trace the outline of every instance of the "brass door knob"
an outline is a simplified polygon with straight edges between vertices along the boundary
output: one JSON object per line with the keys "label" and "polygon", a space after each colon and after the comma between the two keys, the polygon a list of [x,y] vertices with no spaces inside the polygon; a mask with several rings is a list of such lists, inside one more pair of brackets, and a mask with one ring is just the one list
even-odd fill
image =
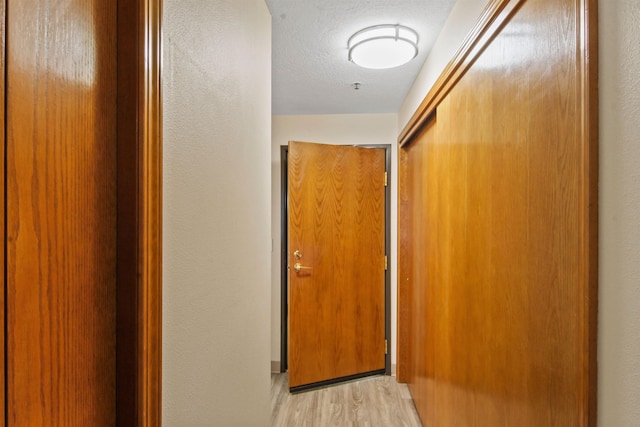
{"label": "brass door knob", "polygon": [[299,263],[295,263],[293,268],[296,272],[300,272],[302,270],[308,270],[312,269],[311,267],[303,266]]}

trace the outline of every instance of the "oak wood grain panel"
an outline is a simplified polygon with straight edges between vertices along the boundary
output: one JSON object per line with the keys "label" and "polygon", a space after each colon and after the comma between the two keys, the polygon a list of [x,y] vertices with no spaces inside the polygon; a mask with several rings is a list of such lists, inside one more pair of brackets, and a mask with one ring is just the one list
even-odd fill
{"label": "oak wood grain panel", "polygon": [[399,382],[404,383],[408,382],[413,376],[409,357],[413,353],[412,349],[413,343],[411,336],[412,318],[409,304],[411,304],[410,292],[412,288],[411,281],[410,269],[413,264],[411,258],[414,252],[410,246],[414,241],[411,237],[412,231],[410,217],[411,212],[410,195],[414,193],[408,186],[408,149],[398,151],[398,223],[397,227],[398,245],[398,253],[404,256],[398,257],[397,302],[397,319],[396,376]]}
{"label": "oak wood grain panel", "polygon": [[7,397],[9,424],[34,426],[71,425],[107,426],[115,424],[115,317],[116,143],[116,6],[114,2],[78,0],[58,1],[26,0],[12,3],[8,11],[7,132]]}
{"label": "oak wood grain panel", "polygon": [[[289,146],[289,247],[290,282],[289,293],[289,370],[291,387],[384,369],[385,283],[384,257],[385,243],[385,189],[384,184],[385,150],[291,142]],[[292,269],[296,262],[312,268],[298,273]],[[293,254],[298,249],[303,257],[297,261]]]}
{"label": "oak wood grain panel", "polygon": [[[408,382],[414,399],[426,406],[433,407],[433,387],[431,377],[433,373],[433,336],[428,331],[434,324],[432,306],[427,304],[430,301],[427,272],[423,267],[422,255],[426,253],[429,241],[426,237],[427,223],[429,216],[425,211],[423,216],[421,211],[426,205],[424,186],[426,169],[424,164],[426,144],[414,144],[406,149],[400,149],[401,163],[401,179],[399,217],[400,238],[401,242],[398,277],[400,294],[399,303],[404,312],[398,318],[402,320],[398,326],[406,331],[398,340],[407,339],[407,346],[402,346],[398,361],[399,372],[402,366],[403,378],[398,381]],[[427,424],[432,412],[420,413],[423,422]],[[428,128],[432,128],[434,124],[434,119],[427,124]]]}
{"label": "oak wood grain panel", "polygon": [[438,105],[446,96],[491,41],[495,33],[499,31],[517,10],[525,0],[491,0],[484,9],[476,24],[465,38],[461,46],[416,110],[407,124],[401,132],[398,138],[400,146],[410,143],[435,111]]}
{"label": "oak wood grain panel", "polygon": [[408,358],[410,387],[423,422],[432,426],[557,425],[595,425],[595,311],[597,304],[596,214],[597,140],[591,120],[596,118],[595,71],[593,63],[595,20],[588,15],[587,1],[529,0],[518,4],[513,13],[437,106],[437,114],[402,151],[401,175],[400,228],[400,258],[400,282],[408,281],[409,337]]}

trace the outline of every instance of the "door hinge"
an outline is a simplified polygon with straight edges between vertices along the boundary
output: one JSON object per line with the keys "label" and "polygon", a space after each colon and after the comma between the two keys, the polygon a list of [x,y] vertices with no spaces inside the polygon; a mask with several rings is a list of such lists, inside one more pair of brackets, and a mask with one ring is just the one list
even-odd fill
{"label": "door hinge", "polygon": [[389,354],[388,353],[388,341],[389,340],[385,339],[385,355]]}
{"label": "door hinge", "polygon": [[384,186],[387,187],[388,183],[388,174],[385,170],[384,177]]}
{"label": "door hinge", "polygon": [[385,271],[388,270],[388,258],[385,254],[384,261],[384,267]]}

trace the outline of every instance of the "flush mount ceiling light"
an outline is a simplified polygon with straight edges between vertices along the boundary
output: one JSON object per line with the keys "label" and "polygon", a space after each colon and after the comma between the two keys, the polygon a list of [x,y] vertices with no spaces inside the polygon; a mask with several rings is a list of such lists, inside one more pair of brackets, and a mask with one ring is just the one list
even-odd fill
{"label": "flush mount ceiling light", "polygon": [[408,27],[395,24],[385,24],[365,28],[352,35],[348,41],[348,60],[362,67],[372,69],[386,69],[400,66],[407,63],[418,55],[418,35],[416,31]]}

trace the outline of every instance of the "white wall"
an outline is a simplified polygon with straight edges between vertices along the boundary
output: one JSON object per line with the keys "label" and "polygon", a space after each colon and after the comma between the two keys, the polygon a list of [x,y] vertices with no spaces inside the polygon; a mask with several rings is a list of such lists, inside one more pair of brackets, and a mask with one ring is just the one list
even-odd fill
{"label": "white wall", "polygon": [[397,123],[397,114],[370,114],[368,115],[307,115],[273,116],[272,133],[271,170],[272,176],[271,187],[272,197],[271,226],[273,242],[273,249],[271,261],[271,302],[272,306],[271,319],[271,360],[280,362],[280,354],[281,270],[280,266],[281,234],[281,204],[280,189],[281,181],[280,146],[285,145],[291,140],[342,145],[369,144],[391,144],[392,152],[390,181],[391,189],[391,251],[390,258],[392,325],[391,347],[392,363],[395,363],[396,314],[397,204]]}
{"label": "white wall", "polygon": [[164,50],[163,87],[164,109],[164,174],[163,417],[163,426],[266,426],[270,417],[269,331],[270,301],[270,172],[269,168],[271,123],[271,17],[263,0],[164,0]]}
{"label": "white wall", "polygon": [[403,129],[437,79],[459,49],[467,35],[477,21],[489,0],[458,0],[454,6],[423,66],[401,106],[398,116],[398,126],[399,132]]}
{"label": "white wall", "polygon": [[640,26],[640,3],[636,0],[608,0],[599,2],[600,18],[599,26],[600,82],[600,221],[599,338],[599,425],[603,427],[627,427],[639,425],[640,421],[640,125]]}

